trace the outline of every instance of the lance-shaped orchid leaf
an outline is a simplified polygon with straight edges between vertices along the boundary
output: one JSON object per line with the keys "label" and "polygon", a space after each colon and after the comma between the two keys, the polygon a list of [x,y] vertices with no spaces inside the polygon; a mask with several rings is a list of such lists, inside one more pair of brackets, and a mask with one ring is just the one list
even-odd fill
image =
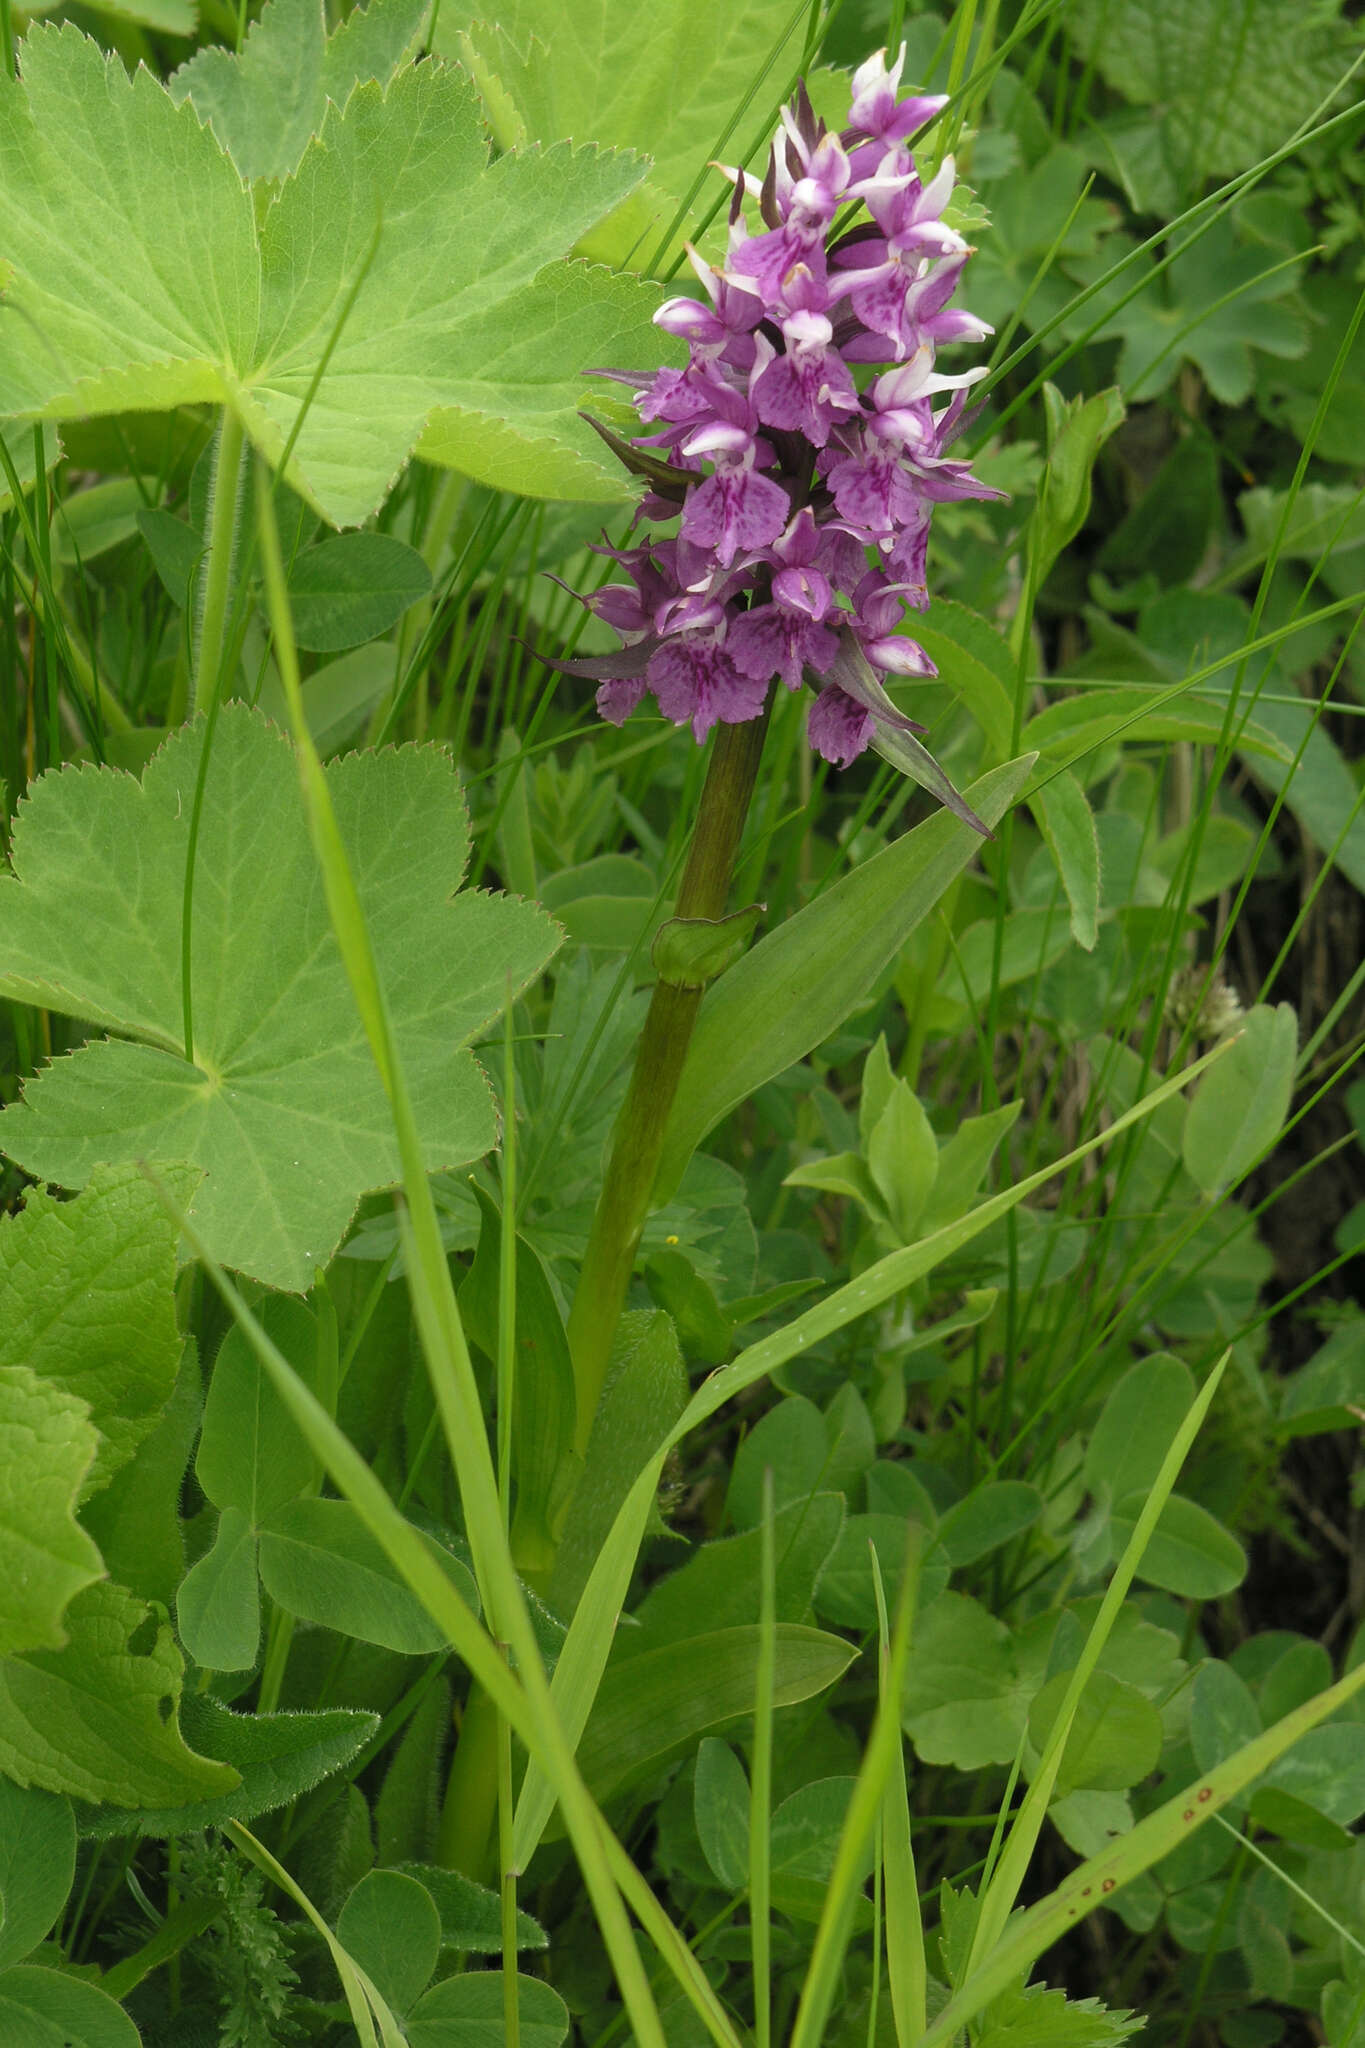
{"label": "lance-shaped orchid leaf", "polygon": [[[68,768],[41,778],[22,807],[13,840],[14,878],[0,882],[0,993],[68,1013],[117,1034],[53,1062],[0,1119],[0,1147],[44,1180],[81,1187],[101,1161],[184,1160],[205,1171],[189,1212],[221,1260],[271,1285],[302,1292],[335,1250],[363,1192],[396,1183],[400,1172],[390,1110],[345,978],[306,827],[291,744],[260,715],[232,702],[220,714],[205,788],[192,928],[193,1061],[184,1058],[180,928],[190,815],[204,729],[202,720],[174,734],[138,780],[112,769]],[[558,930],[539,908],[476,891],[455,896],[467,856],[469,828],[453,762],[443,749],[410,747],[345,756],[326,770],[374,940],[429,1169],[449,1168],[480,1156],[495,1142],[496,1120],[489,1088],[467,1044],[554,952]]]}
{"label": "lance-shaped orchid leaf", "polygon": [[[591,226],[635,188],[644,170],[638,157],[566,144],[490,157],[477,94],[466,75],[437,61],[404,64],[386,86],[373,79],[322,110],[321,129],[288,177],[251,184],[189,98],[181,104],[145,69],[133,77],[72,26],[34,26],[21,45],[19,81],[0,80],[0,261],[8,285],[0,344],[0,417],[59,419],[197,403],[231,403],[265,457],[278,463],[306,405],[287,468],[288,480],[334,525],[360,523],[376,509],[414,449],[494,486],[580,500],[620,500],[623,480],[579,415],[585,371],[601,361],[658,362],[653,288],[563,259]],[[190,77],[247,161],[279,168],[217,68]]]}

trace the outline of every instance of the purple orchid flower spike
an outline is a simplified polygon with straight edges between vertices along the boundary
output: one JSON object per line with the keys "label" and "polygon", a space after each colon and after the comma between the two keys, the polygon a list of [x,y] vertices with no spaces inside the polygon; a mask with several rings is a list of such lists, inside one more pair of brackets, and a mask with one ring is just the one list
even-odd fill
{"label": "purple orchid flower spike", "polygon": [[[816,687],[807,736],[822,757],[844,768],[873,747],[982,831],[885,687],[885,678],[932,677],[933,662],[902,629],[907,614],[928,607],[927,543],[935,503],[1001,497],[947,450],[963,426],[966,392],[985,370],[941,374],[934,365],[938,346],[984,340],[991,328],[951,302],[972,251],[944,214],[954,184],[951,158],[923,178],[909,143],[945,106],[939,96],[899,96],[904,50],[890,64],[882,51],[855,72],[847,126],[834,135],[816,117],[803,88],[783,115],[763,180],[722,166],[734,189],[725,261],[718,268],[688,249],[704,297],[672,297],[654,317],[687,348],[687,364],[644,378],[604,371],[634,390],[639,418],[653,430],[630,441],[597,429],[648,488],[636,514],[646,537],[611,555],[627,577],[584,600],[622,639],[618,654],[555,665],[599,682],[598,710],[617,724],[651,692],[664,715],[703,739],[712,726],[758,718],[774,686]],[[889,366],[870,379],[851,366]]]}

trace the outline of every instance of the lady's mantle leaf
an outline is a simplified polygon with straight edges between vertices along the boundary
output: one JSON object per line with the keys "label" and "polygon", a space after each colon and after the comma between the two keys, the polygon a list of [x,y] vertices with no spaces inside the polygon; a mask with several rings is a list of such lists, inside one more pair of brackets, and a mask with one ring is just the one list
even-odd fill
{"label": "lady's mantle leaf", "polygon": [[87,1587],[67,1609],[67,1647],[0,1660],[0,1771],[25,1785],[121,1806],[164,1806],[205,1799],[232,1790],[239,1776],[230,1766],[198,1756],[184,1744],[176,1718],[184,1667],[167,1622],[156,1623],[152,1610],[120,1588],[106,1583]]}
{"label": "lady's mantle leaf", "polygon": [[356,10],[328,36],[322,0],[269,0],[238,53],[214,45],[201,50],[173,75],[167,88],[178,106],[188,97],[247,179],[282,179],[293,173],[310,140],[320,132],[328,101],[342,109],[355,85],[372,79],[386,85],[416,40],[430,0],[372,0],[364,10]]}
{"label": "lady's mantle leaf", "polygon": [[[642,150],[653,160],[647,183],[585,242],[590,253],[613,263],[647,264],[694,183],[698,169],[717,153],[731,162],[768,110],[762,100],[743,114],[740,134],[723,139],[767,65],[767,104],[772,104],[800,60],[804,23],[786,0],[689,0],[689,4],[645,7],[629,0],[505,0],[495,10],[476,0],[444,0],[432,26],[438,50],[472,63],[500,143],[567,137]],[[682,230],[722,189],[710,175]]]}
{"label": "lady's mantle leaf", "polygon": [[[151,1433],[173,1390],[181,1349],[174,1304],[176,1229],[137,1168],[125,1166],[96,1173],[89,1188],[73,1202],[57,1202],[37,1188],[29,1191],[22,1211],[0,1223],[0,1290],[6,1306],[0,1330],[0,1367],[31,1369],[50,1389],[78,1398],[79,1413],[95,1425],[93,1469],[83,1477],[85,1494],[105,1484]],[[187,1176],[177,1180],[176,1193],[188,1201],[195,1182]]]}
{"label": "lady's mantle leaf", "polygon": [[435,61],[405,66],[385,90],[375,81],[357,86],[279,188],[253,191],[190,103],[179,105],[145,69],[133,77],[73,28],[36,26],[22,43],[22,82],[0,81],[0,259],[9,267],[7,346],[0,349],[0,413],[59,418],[199,402],[236,404],[256,445],[278,460],[327,348],[336,341],[289,461],[289,481],[335,524],[361,523],[377,506],[427,428],[435,434],[427,452],[500,487],[512,462],[519,487],[540,495],[619,500],[621,476],[577,416],[585,369],[602,362],[659,360],[652,289],[560,260],[641,178],[639,159],[568,144],[489,159],[476,92],[467,78]]}
{"label": "lady's mantle leaf", "polygon": [[[1227,405],[1244,404],[1254,385],[1253,349],[1291,360],[1307,352],[1310,330],[1295,291],[1297,272],[1285,268],[1278,253],[1238,242],[1232,224],[1222,219],[1193,239],[1159,280],[1120,306],[1114,303],[1133,290],[1133,270],[1106,286],[1075,317],[1075,326],[1093,326],[1112,303],[1116,308],[1099,331],[1100,339],[1122,338],[1117,379],[1126,400],[1151,400],[1175,380],[1184,358],[1195,364],[1213,395]],[[1106,270],[1115,259],[1117,243],[1072,269],[1083,281]]]}
{"label": "lady's mantle leaf", "polygon": [[[42,1179],[79,1187],[102,1161],[187,1160],[206,1172],[190,1211],[221,1261],[278,1287],[302,1292],[337,1247],[362,1193],[396,1183],[400,1169],[388,1105],[343,973],[305,825],[291,746],[262,716],[230,703],[221,713],[204,795],[192,941],[195,1065],[182,1056],[181,939],[182,883],[203,723],[176,732],[138,781],[111,769],[68,768],[42,778],[24,804],[13,840],[14,879],[0,882],[0,993],[84,1018],[124,1036],[91,1044],[49,1067],[0,1120],[0,1147]],[[465,867],[468,824],[453,765],[442,749],[409,747],[343,758],[326,771],[372,935],[429,1168],[450,1168],[482,1155],[496,1139],[495,1113],[484,1077],[465,1045],[554,952],[556,929],[538,908],[479,893],[450,900]]]}

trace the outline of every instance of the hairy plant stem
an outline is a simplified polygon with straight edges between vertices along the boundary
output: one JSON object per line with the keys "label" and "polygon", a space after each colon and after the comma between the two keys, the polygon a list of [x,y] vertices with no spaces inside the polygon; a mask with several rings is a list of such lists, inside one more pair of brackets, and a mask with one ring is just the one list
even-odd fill
{"label": "hairy plant stem", "polygon": [[206,557],[200,589],[201,604],[190,708],[191,717],[197,710],[207,710],[220,691],[224,652],[224,639],[231,588],[231,572],[236,549],[244,435],[241,419],[229,404],[223,408],[211,484]]}
{"label": "hairy plant stem", "polygon": [[[568,1324],[577,1405],[573,1455],[579,1466],[586,1453],[660,1160],[666,1128],[704,990],[678,986],[661,978],[655,984],[625,1102],[619,1115]],[[715,920],[723,916],[767,731],[768,711],[746,724],[721,726],[716,734],[673,915],[678,919]],[[497,1796],[498,1736],[496,1708],[479,1687],[469,1695],[447,1784],[438,1840],[438,1860],[479,1880],[486,1876]],[[530,1544],[525,1526],[512,1527],[512,1551],[517,1567],[534,1586],[546,1586],[554,1563],[554,1545]],[[556,1523],[562,1528],[573,1505],[569,1488]]]}
{"label": "hairy plant stem", "polygon": [[192,716],[202,709],[207,718],[191,809],[182,902],[181,971],[184,1059],[193,1065],[195,1057],[192,987],[193,892],[198,843],[208,767],[226,667],[226,636],[243,472],[244,430],[240,418],[229,404],[222,411],[210,496],[207,557],[203,574],[201,611],[189,709]]}

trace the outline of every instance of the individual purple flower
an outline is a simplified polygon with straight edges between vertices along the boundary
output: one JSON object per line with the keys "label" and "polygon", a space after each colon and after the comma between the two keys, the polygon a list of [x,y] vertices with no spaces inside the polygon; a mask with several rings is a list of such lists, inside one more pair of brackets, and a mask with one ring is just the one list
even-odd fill
{"label": "individual purple flower", "polygon": [[787,302],[798,301],[780,322],[785,351],[772,357],[754,381],[754,402],[764,425],[801,433],[811,445],[823,449],[835,427],[859,414],[860,403],[851,372],[833,342],[833,325],[823,306],[825,294],[805,265],[797,265],[787,281]]}
{"label": "individual purple flower", "polygon": [[718,357],[742,372],[752,367],[755,351],[752,335],[766,309],[757,285],[751,279],[725,276],[689,247],[689,259],[712,304],[683,297],[668,300],[655,315],[656,325],[688,343],[692,365]]}
{"label": "individual purple flower", "polygon": [[853,594],[853,609],[848,625],[869,664],[877,671],[906,675],[933,676],[939,672],[925,650],[908,637],[895,633],[904,613],[902,588],[890,582],[880,571],[872,570],[864,577]]}
{"label": "individual purple flower", "polygon": [[828,684],[819,692],[808,714],[807,735],[812,748],[825,759],[840,767],[847,767],[864,752],[874,736],[876,725],[872,714],[845,693],[838,685]]}
{"label": "individual purple flower", "polygon": [[882,546],[882,560],[890,577],[908,605],[917,610],[926,610],[930,602],[927,586],[927,553],[931,519],[931,504],[926,501],[916,506],[914,512]]}
{"label": "individual purple flower", "polygon": [[719,460],[714,471],[690,496],[683,517],[685,534],[695,543],[714,547],[719,564],[728,565],[740,550],[760,549],[777,538],[789,515],[792,505],[782,486],[753,468],[752,451],[731,461]]}
{"label": "individual purple flower", "polygon": [[[779,223],[763,235],[733,234],[728,267],[736,276],[752,278],[770,306],[785,307],[784,283],[798,265],[822,278],[825,266],[824,236],[848,189],[850,178],[848,158],[838,138],[824,132],[812,148],[807,145],[790,110],[784,110],[784,147],[773,147],[771,184]],[[793,176],[790,157],[795,154],[801,175]]]}
{"label": "individual purple flower", "polygon": [[[807,726],[812,747],[842,767],[873,746],[976,824],[882,683],[935,673],[926,652],[901,630],[908,614],[927,607],[927,544],[935,503],[996,496],[950,448],[963,426],[966,391],[984,370],[942,375],[934,365],[939,345],[984,339],[988,326],[951,302],[971,251],[944,214],[954,179],[951,159],[923,175],[909,144],[945,103],[936,97],[898,97],[904,52],[892,65],[883,52],[856,72],[848,125],[837,135],[824,129],[803,90],[786,110],[762,180],[735,170],[726,257],[719,267],[688,251],[705,296],[670,298],[655,320],[686,347],[687,363],[644,377],[605,371],[632,390],[645,433],[628,442],[601,424],[597,431],[647,486],[635,518],[644,529],[677,526],[610,554],[625,576],[585,600],[623,639],[618,654],[558,665],[598,681],[601,714],[618,723],[650,691],[664,716],[704,737],[715,723],[742,723],[762,715],[774,685],[817,687]],[[852,366],[891,365],[860,386]]]}
{"label": "individual purple flower", "polygon": [[861,433],[850,439],[848,451],[826,465],[827,480],[840,516],[875,540],[893,542],[899,531],[916,520],[921,502],[958,497],[996,498],[1000,494],[971,476],[969,466],[942,456],[941,420],[932,413],[931,398],[948,390],[960,391],[985,373],[979,368],[948,378],[932,371],[933,353],[926,343],[909,362],[875,379],[865,398],[868,411]]}
{"label": "individual purple flower", "polygon": [[850,237],[833,254],[833,263],[844,270],[853,313],[869,330],[891,343],[891,353],[901,360],[919,346],[922,337],[909,294],[921,282],[926,260],[968,256],[968,244],[938,216],[953,186],[954,161],[948,157],[929,187],[921,187],[917,178],[892,181],[892,191],[869,193],[868,207],[882,233],[863,238]]}
{"label": "individual purple flower", "polygon": [[623,676],[605,679],[600,684],[594,701],[600,717],[619,727],[642,700],[647,689],[644,676]]}
{"label": "individual purple flower", "polygon": [[772,577],[772,601],[741,612],[730,627],[729,646],[732,658],[746,675],[766,680],[775,674],[792,690],[800,688],[807,667],[819,676],[828,669],[838,650],[838,638],[823,622],[832,610],[833,596],[827,578],[812,566],[793,566],[782,569]]}
{"label": "individual purple flower", "polygon": [[892,66],[887,67],[885,50],[878,52],[855,71],[849,127],[855,133],[887,148],[906,141],[947,105],[947,97],[938,95],[896,99],[906,54],[903,46]]}
{"label": "individual purple flower", "polygon": [[761,715],[769,681],[746,676],[736,665],[721,637],[721,628],[683,633],[665,642],[650,660],[646,678],[665,716],[675,723],[690,723],[695,739],[702,741],[715,723],[743,723]]}

